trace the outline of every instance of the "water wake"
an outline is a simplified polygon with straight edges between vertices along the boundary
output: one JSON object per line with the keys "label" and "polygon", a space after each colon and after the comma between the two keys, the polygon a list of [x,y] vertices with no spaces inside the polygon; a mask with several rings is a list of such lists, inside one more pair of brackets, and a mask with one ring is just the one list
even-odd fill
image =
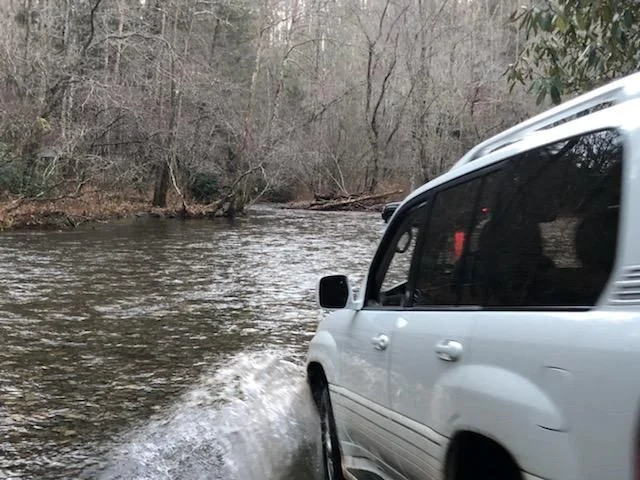
{"label": "water wake", "polygon": [[98,477],[102,480],[158,480],[162,479],[185,480],[223,479],[228,480],[310,480],[317,477],[319,468],[316,460],[318,421],[301,367],[283,358],[282,352],[264,352],[257,354],[238,354],[211,375],[205,375],[197,386],[186,393],[171,411],[130,435],[107,459],[107,464]]}

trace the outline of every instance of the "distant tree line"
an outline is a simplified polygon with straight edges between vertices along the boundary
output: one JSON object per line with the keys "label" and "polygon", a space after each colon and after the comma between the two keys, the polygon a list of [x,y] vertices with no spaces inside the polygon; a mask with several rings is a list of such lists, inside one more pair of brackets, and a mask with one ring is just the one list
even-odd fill
{"label": "distant tree line", "polygon": [[[620,38],[637,45],[637,6],[628,1],[630,14],[613,13],[618,30],[604,28],[607,13],[588,13],[588,25],[570,1],[544,2],[546,10],[520,10],[517,24],[508,20],[520,5],[514,0],[130,0],[3,0],[0,4],[0,198],[51,199],[80,195],[89,186],[107,191],[145,193],[154,206],[166,206],[168,194],[187,202],[204,202],[232,213],[261,198],[280,201],[317,194],[371,193],[401,187],[409,190],[441,173],[477,141],[527,117],[536,110],[535,98],[519,87],[509,94],[510,84],[542,85],[553,98],[585,86],[586,69],[559,83],[557,72],[568,70],[565,62],[555,66],[535,42],[554,42],[560,56],[578,55],[576,68],[585,62],[557,33],[581,40],[586,26],[598,25],[607,39]],[[600,68],[588,53],[586,65]],[[609,70],[623,68],[609,60]]]}

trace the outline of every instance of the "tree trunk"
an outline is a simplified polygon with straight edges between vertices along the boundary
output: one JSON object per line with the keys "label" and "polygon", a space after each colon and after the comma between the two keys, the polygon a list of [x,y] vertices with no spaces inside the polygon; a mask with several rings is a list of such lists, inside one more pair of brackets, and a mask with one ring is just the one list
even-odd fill
{"label": "tree trunk", "polygon": [[156,207],[165,208],[167,204],[167,196],[169,184],[169,166],[167,162],[163,162],[161,167],[159,176],[156,183],[154,190],[154,194],[152,206]]}
{"label": "tree trunk", "polygon": [[369,184],[367,190],[370,194],[374,193],[378,185],[379,167],[379,159],[380,155],[379,150],[375,145],[374,150],[372,157],[372,165]]}
{"label": "tree trunk", "polygon": [[[170,177],[169,165],[165,157],[159,166],[158,176],[155,185],[152,205],[156,207],[165,208],[167,204],[167,197],[169,185],[169,175]],[[159,106],[159,117],[162,122],[164,116],[164,97],[162,65],[163,61],[163,51],[159,56],[156,68],[156,78],[157,94]],[[166,16],[166,5],[159,5],[161,20],[161,28],[160,37],[165,40]],[[166,48],[163,41],[160,48]]]}
{"label": "tree trunk", "polygon": [[25,3],[26,16],[25,33],[24,56],[23,58],[25,69],[29,69],[28,62],[30,49],[31,39],[32,8],[32,0],[26,0]]}
{"label": "tree trunk", "polygon": [[[120,84],[120,70],[122,50],[122,40],[119,38],[116,42],[116,50],[114,66],[114,79],[116,84]],[[124,15],[122,3],[118,0],[117,4],[118,14],[118,37],[123,37],[122,36],[124,31]]]}
{"label": "tree trunk", "polygon": [[66,57],[70,54],[71,31],[71,22],[72,8],[72,4],[71,0],[65,0],[65,4],[63,34],[63,49]]}
{"label": "tree trunk", "polygon": [[209,62],[212,67],[215,61],[215,57],[219,35],[220,29],[220,20],[218,17],[215,22],[210,49],[209,58],[210,58]]}

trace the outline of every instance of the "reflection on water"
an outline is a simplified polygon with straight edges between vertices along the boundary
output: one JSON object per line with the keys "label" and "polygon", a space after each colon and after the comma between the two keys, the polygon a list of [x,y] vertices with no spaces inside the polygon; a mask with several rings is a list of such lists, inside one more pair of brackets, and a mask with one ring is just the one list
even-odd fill
{"label": "reflection on water", "polygon": [[[315,433],[300,369],[307,343],[314,331],[320,314],[313,301],[317,276],[336,271],[347,273],[356,281],[361,280],[384,226],[378,214],[292,212],[263,208],[236,222],[140,220],[118,224],[90,226],[74,232],[14,233],[0,235],[0,447],[0,478],[59,478],[103,476],[107,478],[213,478],[238,478],[311,478],[314,467],[299,450],[316,448],[304,437]],[[288,468],[298,469],[291,477],[283,473]]]}

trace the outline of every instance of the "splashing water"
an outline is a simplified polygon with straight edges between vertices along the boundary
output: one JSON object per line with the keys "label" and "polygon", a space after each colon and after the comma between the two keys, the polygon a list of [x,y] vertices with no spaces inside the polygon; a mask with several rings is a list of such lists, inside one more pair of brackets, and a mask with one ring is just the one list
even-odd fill
{"label": "splashing water", "polygon": [[101,480],[219,479],[232,480],[265,480],[288,479],[303,480],[317,478],[319,469],[317,458],[319,423],[302,368],[285,357],[282,352],[241,353],[230,359],[225,366],[208,375],[204,375],[198,385],[186,393],[170,411],[138,430],[131,433],[117,449],[108,456],[107,465],[98,476]]}

